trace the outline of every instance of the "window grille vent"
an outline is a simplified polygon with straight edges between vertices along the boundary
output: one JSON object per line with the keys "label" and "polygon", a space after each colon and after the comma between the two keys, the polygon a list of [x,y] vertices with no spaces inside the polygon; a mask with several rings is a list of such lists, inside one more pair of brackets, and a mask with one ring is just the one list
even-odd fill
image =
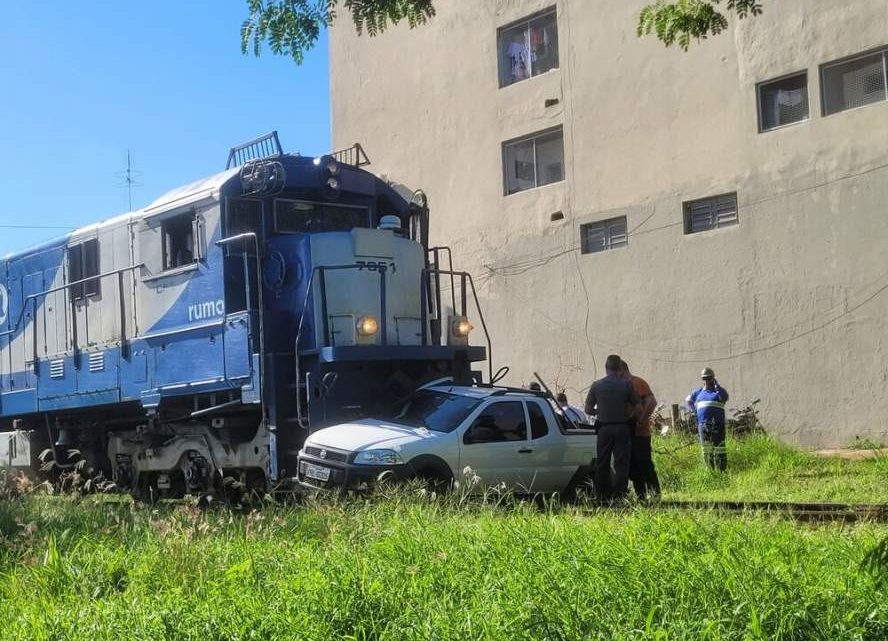
{"label": "window grille vent", "polygon": [[627,217],[623,216],[601,221],[581,225],[581,250],[583,254],[594,253],[614,249],[628,245]]}
{"label": "window grille vent", "polygon": [[685,234],[696,233],[733,225],[738,223],[738,215],[737,194],[733,193],[685,203]]}
{"label": "window grille vent", "polygon": [[50,362],[50,379],[60,379],[64,378],[65,374],[65,364],[63,359],[58,359]]}
{"label": "window grille vent", "polygon": [[88,366],[90,372],[99,372],[104,371],[105,367],[105,356],[103,352],[95,352],[89,354]]}

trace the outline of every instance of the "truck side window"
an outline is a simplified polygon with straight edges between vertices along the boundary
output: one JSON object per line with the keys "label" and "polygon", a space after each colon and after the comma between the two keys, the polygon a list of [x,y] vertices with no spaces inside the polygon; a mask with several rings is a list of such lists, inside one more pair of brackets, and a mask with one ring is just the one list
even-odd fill
{"label": "truck side window", "polygon": [[543,437],[547,435],[549,430],[547,421],[542,410],[537,402],[529,401],[527,404],[530,418],[531,430],[531,438],[535,440]]}
{"label": "truck side window", "polygon": [[163,250],[163,270],[170,270],[196,262],[195,219],[194,212],[187,214],[173,217],[166,220],[162,224]]}
{"label": "truck side window", "polygon": [[522,402],[510,401],[494,403],[485,408],[466,432],[463,439],[465,444],[473,444],[497,442],[522,441],[527,439],[527,423],[525,417],[524,408]]}

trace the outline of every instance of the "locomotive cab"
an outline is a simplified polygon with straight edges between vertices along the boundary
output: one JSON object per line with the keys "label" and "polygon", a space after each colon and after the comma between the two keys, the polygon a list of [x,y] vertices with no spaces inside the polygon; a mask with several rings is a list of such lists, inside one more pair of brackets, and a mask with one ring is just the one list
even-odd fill
{"label": "locomotive cab", "polygon": [[[471,371],[471,364],[485,359],[485,348],[468,346],[467,300],[469,280],[446,269],[445,280],[452,285],[450,306],[442,298],[442,270],[423,238],[429,217],[424,203],[409,203],[391,187],[359,168],[328,156],[317,159],[283,157],[273,161],[282,167],[264,171],[269,176],[287,175],[267,195],[245,194],[225,200],[226,288],[227,308],[243,306],[253,263],[261,272],[267,367],[275,373],[265,393],[275,400],[267,405],[276,428],[282,474],[294,470],[296,455],[308,432],[330,424],[373,415],[427,381],[448,376],[462,383],[480,379],[480,373]],[[441,326],[456,328],[443,337]]]}

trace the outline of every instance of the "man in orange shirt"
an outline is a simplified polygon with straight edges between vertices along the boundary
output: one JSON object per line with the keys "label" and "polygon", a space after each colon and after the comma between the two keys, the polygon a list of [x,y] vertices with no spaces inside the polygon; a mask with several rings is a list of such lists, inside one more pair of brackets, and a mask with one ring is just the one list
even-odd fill
{"label": "man in orange shirt", "polygon": [[660,488],[659,481],[652,458],[650,419],[657,406],[657,401],[648,383],[642,378],[632,375],[627,362],[621,361],[621,376],[630,381],[641,402],[642,409],[640,415],[635,422],[632,440],[630,463],[630,477],[639,500],[645,501],[649,490],[655,499],[660,496]]}

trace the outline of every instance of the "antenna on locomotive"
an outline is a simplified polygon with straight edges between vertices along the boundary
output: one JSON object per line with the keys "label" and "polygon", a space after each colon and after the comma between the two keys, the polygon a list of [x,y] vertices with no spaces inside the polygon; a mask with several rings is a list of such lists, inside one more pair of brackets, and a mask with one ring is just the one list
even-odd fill
{"label": "antenna on locomotive", "polygon": [[127,149],[126,158],[126,165],[124,171],[115,174],[121,181],[118,185],[127,189],[128,207],[128,211],[133,211],[132,198],[133,187],[142,185],[136,179],[142,175],[142,172],[138,171],[133,168],[133,164],[131,151]]}

